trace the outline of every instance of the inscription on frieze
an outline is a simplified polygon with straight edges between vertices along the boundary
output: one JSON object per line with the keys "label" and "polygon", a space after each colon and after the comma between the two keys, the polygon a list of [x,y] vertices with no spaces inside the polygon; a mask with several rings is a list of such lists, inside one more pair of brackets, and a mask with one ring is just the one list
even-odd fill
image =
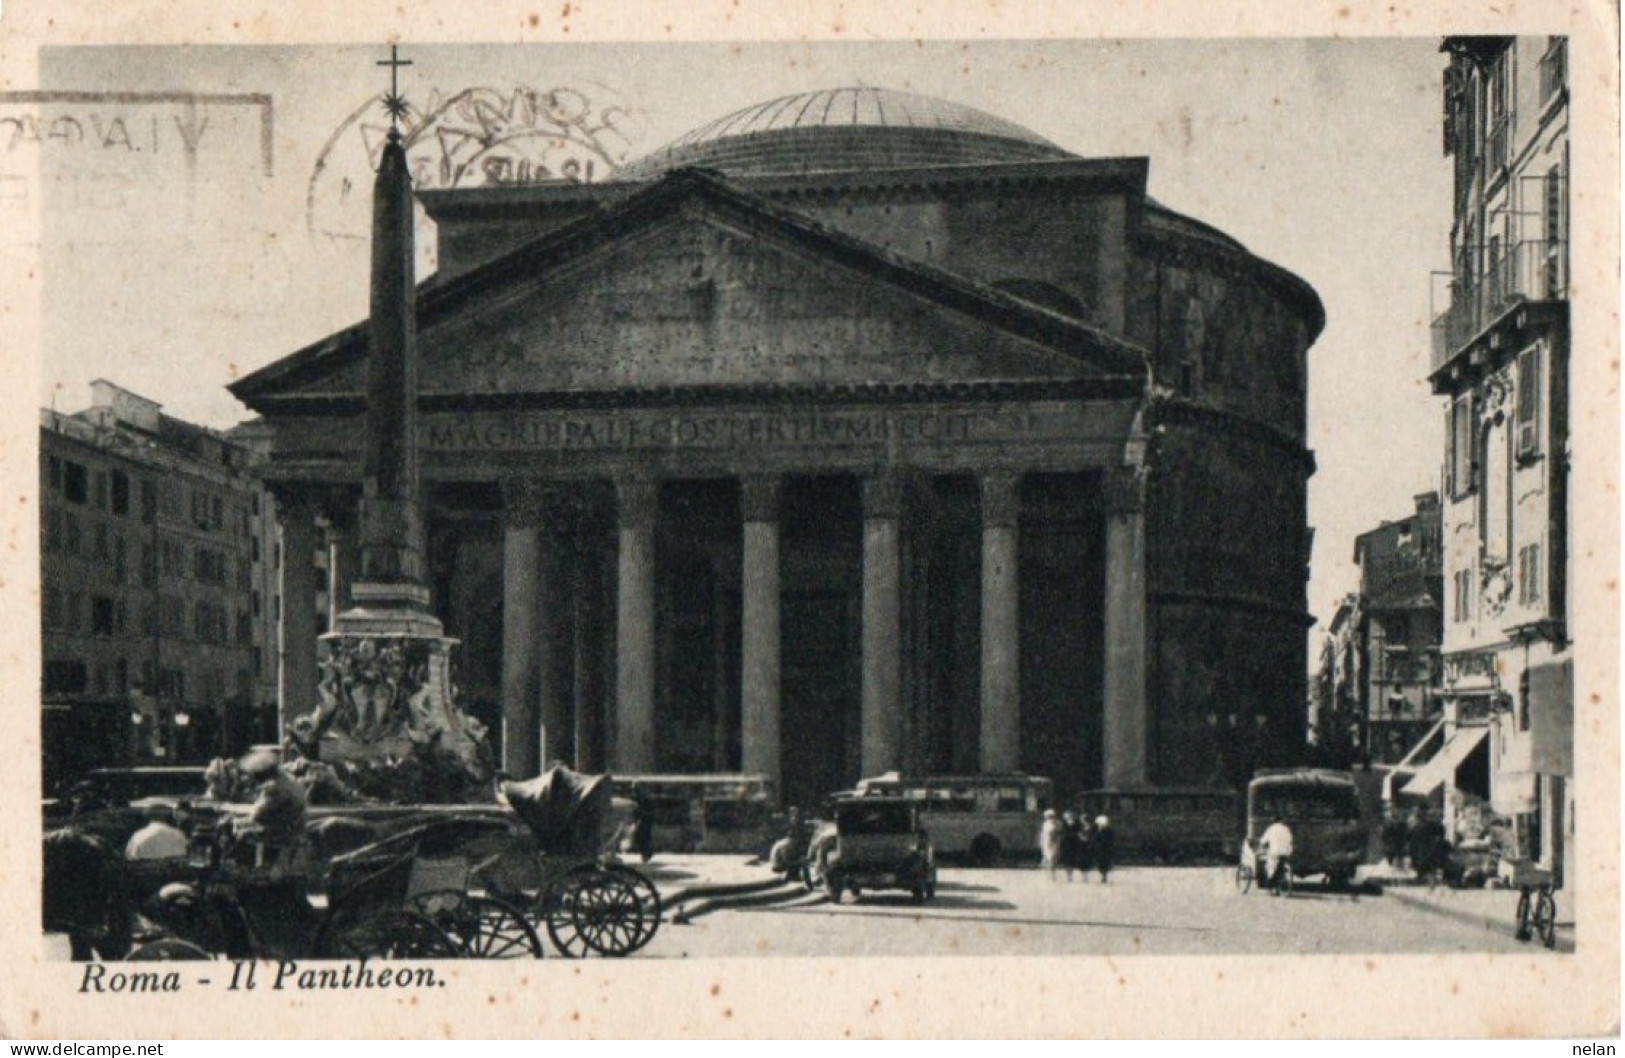
{"label": "inscription on frieze", "polygon": [[775,448],[821,445],[900,443],[953,443],[1032,439],[1024,417],[969,410],[881,410],[820,413],[788,410],[782,412],[732,413],[636,414],[620,412],[584,413],[524,413],[462,416],[425,422],[420,429],[421,448],[428,451],[499,451]]}

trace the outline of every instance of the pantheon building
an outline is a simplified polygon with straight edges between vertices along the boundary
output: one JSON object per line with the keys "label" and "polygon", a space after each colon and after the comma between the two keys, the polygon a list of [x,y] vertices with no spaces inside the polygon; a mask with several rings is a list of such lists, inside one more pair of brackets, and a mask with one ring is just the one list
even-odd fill
{"label": "pantheon building", "polygon": [[[770,776],[784,802],[807,804],[866,775],[1024,772],[1051,776],[1063,797],[1090,788],[1232,784],[1255,764],[1294,759],[1303,746],[1307,559],[1306,354],[1325,322],[1318,295],[1301,279],[1147,196],[1147,158],[1080,158],[1013,123],[951,102],[862,87],[783,97],[715,120],[598,183],[424,191],[418,196],[438,227],[438,273],[417,288],[418,434],[433,609],[456,639],[461,703],[498,732],[505,768],[521,776],[554,759],[620,774],[740,772]],[[361,486],[367,344],[365,321],[273,363],[230,388],[265,420],[287,556],[333,544],[341,608]],[[284,717],[314,705],[318,636],[313,610],[284,606]],[[310,563],[285,563],[284,599],[311,598],[320,590]]]}

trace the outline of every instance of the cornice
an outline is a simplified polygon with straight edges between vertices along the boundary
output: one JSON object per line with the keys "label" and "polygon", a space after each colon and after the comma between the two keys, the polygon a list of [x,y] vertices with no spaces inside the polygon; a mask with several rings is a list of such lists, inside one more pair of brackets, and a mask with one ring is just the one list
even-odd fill
{"label": "cornice", "polygon": [[1175,397],[1161,397],[1154,403],[1152,416],[1156,423],[1180,426],[1195,426],[1266,445],[1301,461],[1310,475],[1316,470],[1315,457],[1302,438],[1292,433],[1230,411]]}
{"label": "cornice", "polygon": [[[926,381],[914,383],[775,383],[685,387],[621,388],[520,393],[421,394],[418,401],[419,413],[507,411],[511,410],[581,410],[703,407],[721,405],[811,406],[933,403],[947,401],[1020,402],[1043,400],[1132,400],[1141,397],[1144,381],[1130,374],[1081,378],[1014,380]],[[274,397],[261,401],[269,418],[309,415],[360,415],[367,409],[365,395],[355,392]]]}

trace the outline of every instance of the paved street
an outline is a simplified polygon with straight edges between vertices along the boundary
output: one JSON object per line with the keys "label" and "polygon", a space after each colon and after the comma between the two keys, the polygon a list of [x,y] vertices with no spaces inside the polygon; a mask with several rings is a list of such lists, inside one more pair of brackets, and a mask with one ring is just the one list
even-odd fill
{"label": "paved street", "polygon": [[[765,868],[731,856],[660,857],[644,868],[669,902],[662,927],[640,957],[1007,955],[1498,953],[1547,954],[1538,943],[1522,944],[1511,933],[1516,894],[1507,890],[1455,890],[1415,886],[1367,887],[1357,895],[1328,892],[1306,883],[1287,898],[1236,891],[1230,870],[1222,868],[1125,868],[1113,874],[1111,883],[1054,881],[1036,869],[941,869],[937,898],[917,906],[905,892],[866,893],[855,902],[849,894],[838,907],[799,886],[775,885]],[[1573,951],[1573,908],[1560,892],[1558,953]],[[47,936],[48,959],[68,959],[66,937]]]}
{"label": "paved street", "polygon": [[[943,869],[937,899],[918,906],[904,893],[875,893],[831,907],[820,895],[797,895],[784,904],[747,908],[722,907],[702,913],[687,925],[668,920],[644,954],[651,957],[986,954],[1172,954],[1541,952],[1539,945],[1523,945],[1511,935],[1515,894],[1507,891],[1369,890],[1355,897],[1306,885],[1284,900],[1260,892],[1238,893],[1228,869],[1212,868],[1128,868],[1114,874],[1110,884],[1052,882],[1039,870]],[[761,869],[670,862],[658,870],[662,887],[673,893],[702,879],[737,881],[764,876]],[[1558,950],[1572,950],[1572,931],[1561,930]]]}

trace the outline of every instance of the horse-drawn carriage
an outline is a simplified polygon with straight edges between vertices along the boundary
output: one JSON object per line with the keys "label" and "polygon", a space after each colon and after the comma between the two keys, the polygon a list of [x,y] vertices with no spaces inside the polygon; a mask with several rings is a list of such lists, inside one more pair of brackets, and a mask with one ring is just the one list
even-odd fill
{"label": "horse-drawn carriage", "polygon": [[[401,812],[361,828],[376,836],[350,851],[317,861],[315,871],[267,869],[263,849],[237,837],[236,814],[218,807],[194,806],[187,879],[131,896],[130,905],[142,908],[145,930],[138,930],[131,959],[247,958],[537,958],[543,955],[539,929],[544,929],[560,955],[628,956],[650,942],[661,921],[660,897],[649,879],[605,854],[603,830],[610,803],[610,781],[557,768],[529,782],[503,784],[506,808],[473,806]],[[312,899],[312,887],[326,894]]]}

